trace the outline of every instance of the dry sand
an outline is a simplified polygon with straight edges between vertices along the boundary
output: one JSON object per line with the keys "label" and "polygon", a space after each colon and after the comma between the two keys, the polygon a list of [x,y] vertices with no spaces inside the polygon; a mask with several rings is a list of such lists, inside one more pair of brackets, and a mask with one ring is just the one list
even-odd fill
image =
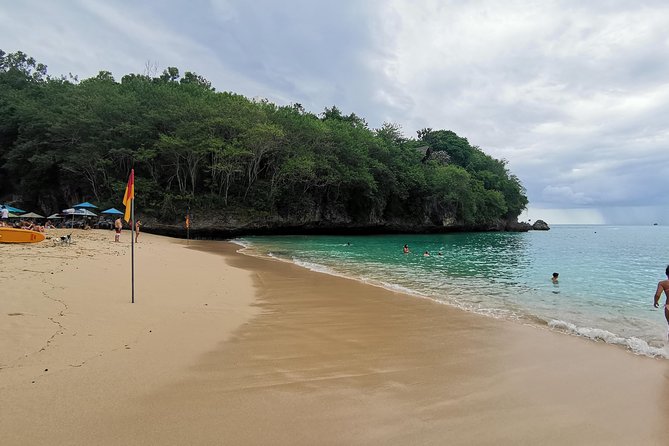
{"label": "dry sand", "polygon": [[96,434],[109,417],[126,410],[133,399],[158,387],[188,376],[188,367],[229,337],[233,331],[259,311],[252,306],[254,292],[250,273],[227,266],[222,257],[184,248],[185,242],[143,233],[135,246],[136,274],[135,304],[131,304],[129,231],[124,231],[121,243],[113,243],[113,232],[74,230],[73,245],[59,245],[53,240],[66,231],[49,231],[51,239],[38,244],[0,245],[0,396],[0,444],[118,444],[114,437],[100,438]]}
{"label": "dry sand", "polygon": [[77,244],[67,247],[43,245],[0,246],[2,290],[0,297],[0,430],[3,444],[288,444],[294,445],[337,444],[414,444],[669,445],[663,421],[669,411],[669,361],[638,357],[622,349],[519,324],[485,318],[442,305],[343,279],[310,272],[290,264],[235,254],[236,246],[222,242],[190,242],[198,250],[185,248],[185,243],[145,234],[137,249],[137,304],[129,304],[129,243],[113,244],[111,232],[77,232]]}

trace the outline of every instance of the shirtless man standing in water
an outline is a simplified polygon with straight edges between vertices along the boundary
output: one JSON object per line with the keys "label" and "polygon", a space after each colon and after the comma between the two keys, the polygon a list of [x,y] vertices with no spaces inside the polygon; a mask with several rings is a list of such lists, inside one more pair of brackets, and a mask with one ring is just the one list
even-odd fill
{"label": "shirtless man standing in water", "polygon": [[[654,298],[654,307],[659,309],[659,301],[663,291],[668,300],[665,300],[664,312],[668,325],[669,323],[669,266],[667,266],[665,272],[667,279],[659,282],[657,288]],[[669,339],[669,332],[668,334],[668,341]]]}

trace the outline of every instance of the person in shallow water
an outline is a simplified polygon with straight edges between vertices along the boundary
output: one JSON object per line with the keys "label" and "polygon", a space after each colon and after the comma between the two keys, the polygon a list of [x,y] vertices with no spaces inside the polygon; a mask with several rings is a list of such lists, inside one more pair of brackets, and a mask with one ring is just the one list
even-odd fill
{"label": "person in shallow water", "polygon": [[[654,298],[654,307],[659,309],[659,301],[663,291],[665,295],[664,315],[669,325],[669,264],[665,270],[665,274],[668,278],[659,282],[657,288]],[[669,339],[669,331],[668,333],[668,341]]]}
{"label": "person in shallow water", "polygon": [[404,254],[408,254],[410,252],[409,248],[407,244],[405,244],[403,248],[403,252]]}
{"label": "person in shallow water", "polygon": [[558,284],[558,279],[559,273],[555,272],[552,275],[552,276],[551,280],[553,284]]}

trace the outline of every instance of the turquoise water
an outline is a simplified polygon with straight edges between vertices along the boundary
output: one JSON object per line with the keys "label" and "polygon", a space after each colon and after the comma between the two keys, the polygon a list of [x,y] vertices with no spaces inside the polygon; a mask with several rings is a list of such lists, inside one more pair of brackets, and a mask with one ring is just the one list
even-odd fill
{"label": "turquoise water", "polygon": [[[578,226],[555,226],[549,231],[532,231],[525,233],[477,233],[363,236],[295,236],[247,237],[235,241],[245,246],[251,254],[272,256],[316,271],[343,276],[433,300],[492,317],[515,320],[549,327],[595,340],[622,345],[639,354],[668,358],[669,352],[665,346],[667,327],[662,311],[652,308],[653,297],[658,281],[663,279],[669,256],[664,251],[669,244],[669,226]],[[559,272],[559,283],[555,286],[550,279],[553,272]],[[402,254],[403,244],[409,244],[411,253]]]}

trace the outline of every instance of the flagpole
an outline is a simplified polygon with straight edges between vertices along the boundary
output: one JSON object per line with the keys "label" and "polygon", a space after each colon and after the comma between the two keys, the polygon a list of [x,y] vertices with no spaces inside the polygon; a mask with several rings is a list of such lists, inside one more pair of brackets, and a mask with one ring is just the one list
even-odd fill
{"label": "flagpole", "polygon": [[131,201],[131,261],[131,279],[132,295],[132,299],[131,303],[134,303],[135,299],[134,273],[134,244],[136,225],[135,219],[134,204],[134,197]]}
{"label": "flagpole", "polygon": [[134,169],[131,169],[123,200],[123,203],[125,207],[124,220],[130,224],[131,250],[131,303],[134,303],[134,253],[135,229],[136,228],[134,206]]}

